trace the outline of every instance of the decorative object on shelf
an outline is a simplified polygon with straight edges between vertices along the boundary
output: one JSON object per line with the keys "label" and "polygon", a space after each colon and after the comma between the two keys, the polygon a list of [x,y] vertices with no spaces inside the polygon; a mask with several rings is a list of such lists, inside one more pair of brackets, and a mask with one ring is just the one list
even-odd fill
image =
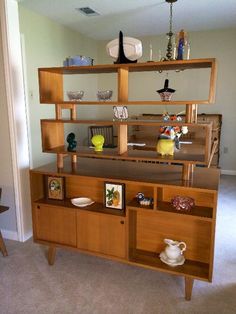
{"label": "decorative object on shelf", "polygon": [[162,116],[163,121],[167,122],[168,121],[178,121],[178,122],[182,121],[182,117],[180,115],[185,113],[185,111],[182,111],[176,114],[169,114],[168,112],[164,112]]}
{"label": "decorative object on shelf", "polygon": [[127,106],[113,106],[113,110],[114,116],[113,121],[117,119],[118,120],[122,121],[123,120],[127,120],[128,118],[128,110]]}
{"label": "decorative object on shelf", "polygon": [[92,66],[94,60],[90,57],[83,56],[79,55],[72,57],[68,57],[63,61],[63,65],[64,67],[69,66]]}
{"label": "decorative object on shelf", "polygon": [[[186,249],[186,247],[187,247],[185,242],[180,242],[169,239],[164,239],[164,243],[168,244],[167,245],[164,251],[160,253],[160,257],[161,261],[169,265],[170,266],[175,266],[184,264],[185,260],[183,253]],[[182,245],[182,249],[181,247]]]}
{"label": "decorative object on shelf", "polygon": [[191,210],[191,208],[195,206],[195,203],[193,198],[185,196],[181,196],[177,195],[171,201],[172,206],[177,210],[182,211],[187,211]]}
{"label": "decorative object on shelf", "polygon": [[91,198],[83,197],[78,197],[80,198],[75,198],[71,199],[71,203],[75,206],[80,207],[84,207],[92,205],[94,202]]}
{"label": "decorative object on shelf", "polygon": [[156,91],[158,92],[160,96],[162,101],[170,101],[172,96],[175,91],[175,89],[169,88],[169,80],[167,79],[165,79],[164,86],[165,87]]}
{"label": "decorative object on shelf", "polygon": [[173,156],[175,147],[180,150],[180,143],[179,138],[180,138],[182,134],[187,134],[188,132],[188,127],[186,126],[178,127],[180,126],[161,126],[160,129],[160,133],[159,138],[157,144],[157,152],[163,156],[164,155],[169,155]]}
{"label": "decorative object on shelf", "polygon": [[153,203],[153,198],[149,197],[145,197],[144,193],[140,192],[138,192],[136,196],[136,198],[140,205],[145,206],[151,206]]}
{"label": "decorative object on shelf", "polygon": [[174,140],[170,139],[159,139],[157,143],[157,151],[160,155],[165,156],[163,155],[168,155],[173,156],[174,154],[175,143]]}
{"label": "decorative object on shelf", "polygon": [[68,144],[67,150],[69,151],[73,151],[71,152],[75,151],[76,145],[77,145],[77,141],[75,139],[75,135],[72,131],[71,133],[69,133],[66,139]]}
{"label": "decorative object on shelf", "polygon": [[98,91],[97,93],[97,97],[99,101],[107,101],[111,100],[111,99],[113,92],[112,90],[106,90],[102,91]]}
{"label": "decorative object on shelf", "polygon": [[149,58],[148,62],[153,62],[153,51],[152,44],[150,44],[149,47]]}
{"label": "decorative object on shelf", "polygon": [[63,200],[65,196],[65,185],[64,183],[65,179],[64,177],[50,176],[45,176],[46,180],[46,194],[48,199]]}
{"label": "decorative object on shelf", "polygon": [[166,58],[163,58],[162,61],[170,61],[174,59],[173,56],[173,49],[172,38],[174,34],[172,29],[173,21],[173,11],[172,13],[173,7],[173,3],[177,1],[178,0],[165,0],[166,2],[170,4],[170,8],[169,23],[169,32],[167,33],[168,39],[168,41],[166,53]]}
{"label": "decorative object on shelf", "polygon": [[176,37],[178,45],[177,48],[178,53],[177,54],[177,60],[183,60],[184,58],[184,47],[187,46],[189,50],[187,53],[187,55],[186,59],[189,59],[190,55],[190,45],[188,45],[187,36],[187,32],[182,29],[177,35],[177,37]]}
{"label": "decorative object on shelf", "polygon": [[95,152],[99,152],[103,151],[103,147],[105,140],[104,136],[100,134],[96,134],[98,135],[94,135],[91,139],[91,141],[94,146],[94,150]]}
{"label": "decorative object on shelf", "polygon": [[69,99],[69,100],[74,101],[81,101],[84,95],[84,91],[67,91],[67,95]]}
{"label": "decorative object on shelf", "polygon": [[110,208],[122,210],[124,210],[125,206],[125,184],[122,183],[106,182],[104,184],[104,199],[105,207]]}
{"label": "decorative object on shelf", "polygon": [[138,58],[139,59],[142,55],[142,42],[139,40],[135,38],[129,37],[123,37],[123,34],[121,30],[119,33],[119,39],[115,39],[109,42],[106,46],[106,50],[109,56],[116,60],[114,63],[116,64],[129,63],[136,63]]}

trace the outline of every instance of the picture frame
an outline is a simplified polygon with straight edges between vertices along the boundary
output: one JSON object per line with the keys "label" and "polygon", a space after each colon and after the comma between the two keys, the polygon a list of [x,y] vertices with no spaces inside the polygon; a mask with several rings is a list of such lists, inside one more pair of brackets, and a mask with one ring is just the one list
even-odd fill
{"label": "picture frame", "polygon": [[121,183],[111,182],[104,182],[104,204],[106,208],[115,209],[122,211],[126,210],[125,209],[125,184]]}
{"label": "picture frame", "polygon": [[64,200],[65,196],[65,178],[63,177],[53,176],[47,175],[45,178],[46,195],[48,199],[60,200]]}

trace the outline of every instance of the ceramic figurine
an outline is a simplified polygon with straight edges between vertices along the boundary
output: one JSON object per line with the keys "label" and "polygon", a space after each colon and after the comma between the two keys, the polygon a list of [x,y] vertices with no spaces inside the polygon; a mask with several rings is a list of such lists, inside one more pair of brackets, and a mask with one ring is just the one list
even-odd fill
{"label": "ceramic figurine", "polygon": [[162,156],[166,155],[170,155],[172,156],[174,155],[175,141],[171,139],[164,139],[160,138],[157,143],[157,147],[156,148],[158,153],[162,155]]}
{"label": "ceramic figurine", "polygon": [[100,135],[94,135],[91,140],[91,141],[94,146],[94,148],[95,152],[99,152],[103,151],[103,147],[104,141],[105,141],[104,136]]}
{"label": "ceramic figurine", "polygon": [[182,29],[178,34],[177,38],[178,40],[178,46],[177,50],[178,48],[177,60],[183,60],[184,52],[184,47],[186,46],[187,42],[187,32],[186,32]]}
{"label": "ceramic figurine", "polygon": [[147,197],[144,196],[144,193],[140,192],[138,192],[136,196],[137,199],[140,205],[149,206],[153,204],[153,198]]}
{"label": "ceramic figurine", "polygon": [[77,141],[75,139],[75,134],[73,133],[69,133],[66,140],[67,140],[68,144],[67,150],[70,151],[75,151],[76,145],[77,145]]}

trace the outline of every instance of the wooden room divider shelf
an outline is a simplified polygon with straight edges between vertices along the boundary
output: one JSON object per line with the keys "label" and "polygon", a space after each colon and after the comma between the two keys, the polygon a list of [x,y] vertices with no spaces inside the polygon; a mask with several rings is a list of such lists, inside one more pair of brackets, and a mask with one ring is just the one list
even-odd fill
{"label": "wooden room divider shelf", "polygon": [[[197,165],[207,165],[210,154],[212,123],[197,124],[197,104],[209,104],[214,102],[216,74],[216,66],[215,59],[197,59],[192,60],[128,64],[104,65],[77,67],[43,68],[39,69],[40,102],[46,104],[55,104],[55,119],[41,119],[42,143],[43,152],[57,154],[57,163],[46,165],[30,171],[33,226],[34,241],[49,246],[48,261],[51,266],[54,262],[57,247],[71,248],[82,252],[112,259],[185,277],[185,296],[188,301],[191,297],[193,279],[212,281],[215,225],[219,176],[219,169],[208,169],[204,167],[193,167]],[[210,68],[210,80],[208,98],[199,100],[182,100],[166,102],[151,100],[129,99],[129,73],[159,71],[180,71],[202,68]],[[184,122],[144,121],[131,120],[125,121],[112,121],[82,120],[77,117],[76,105],[161,105],[163,104],[186,105],[186,117]],[[145,150],[130,149],[127,143],[135,138],[130,132],[131,126],[136,127],[140,126],[158,128],[164,125],[186,125],[191,129],[205,131],[204,141],[196,141],[190,149],[186,148],[172,157],[162,157],[157,155],[154,147],[149,147]],[[117,100],[106,102],[88,100],[77,102],[64,100],[63,79],[64,75],[85,74],[99,74],[101,73],[115,73],[117,80]],[[68,152],[66,147],[64,125],[68,123],[80,125],[112,125],[116,129],[118,144],[116,149],[104,149],[99,155],[92,148],[78,146],[75,152]],[[172,267],[160,261],[159,255],[164,249],[164,238],[170,238],[186,242],[187,246],[184,265]],[[125,210],[120,210],[105,207],[104,202],[104,183],[125,184]],[[65,197],[63,201],[47,199],[45,176],[62,176],[65,186]],[[188,196],[194,198],[195,206],[188,212],[176,211],[171,204],[171,199],[177,195]],[[91,197],[96,203],[84,208],[78,208],[71,204],[71,198],[82,196]],[[134,198],[138,192],[143,192],[145,196],[153,198],[153,206],[140,206]],[[62,109],[70,109],[70,119],[63,119]]]}

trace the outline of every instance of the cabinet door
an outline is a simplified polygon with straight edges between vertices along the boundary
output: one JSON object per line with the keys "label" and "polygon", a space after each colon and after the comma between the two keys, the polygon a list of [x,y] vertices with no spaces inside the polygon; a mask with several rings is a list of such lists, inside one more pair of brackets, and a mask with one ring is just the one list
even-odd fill
{"label": "cabinet door", "polygon": [[109,255],[118,257],[125,258],[126,254],[125,227],[125,218],[121,217],[104,214],[85,211],[80,210],[82,211],[78,211],[77,220],[77,238],[78,248]]}
{"label": "cabinet door", "polygon": [[34,235],[36,239],[41,240],[72,246],[76,247],[76,213],[74,209],[70,208],[66,208],[47,205],[41,204],[34,204]]}

